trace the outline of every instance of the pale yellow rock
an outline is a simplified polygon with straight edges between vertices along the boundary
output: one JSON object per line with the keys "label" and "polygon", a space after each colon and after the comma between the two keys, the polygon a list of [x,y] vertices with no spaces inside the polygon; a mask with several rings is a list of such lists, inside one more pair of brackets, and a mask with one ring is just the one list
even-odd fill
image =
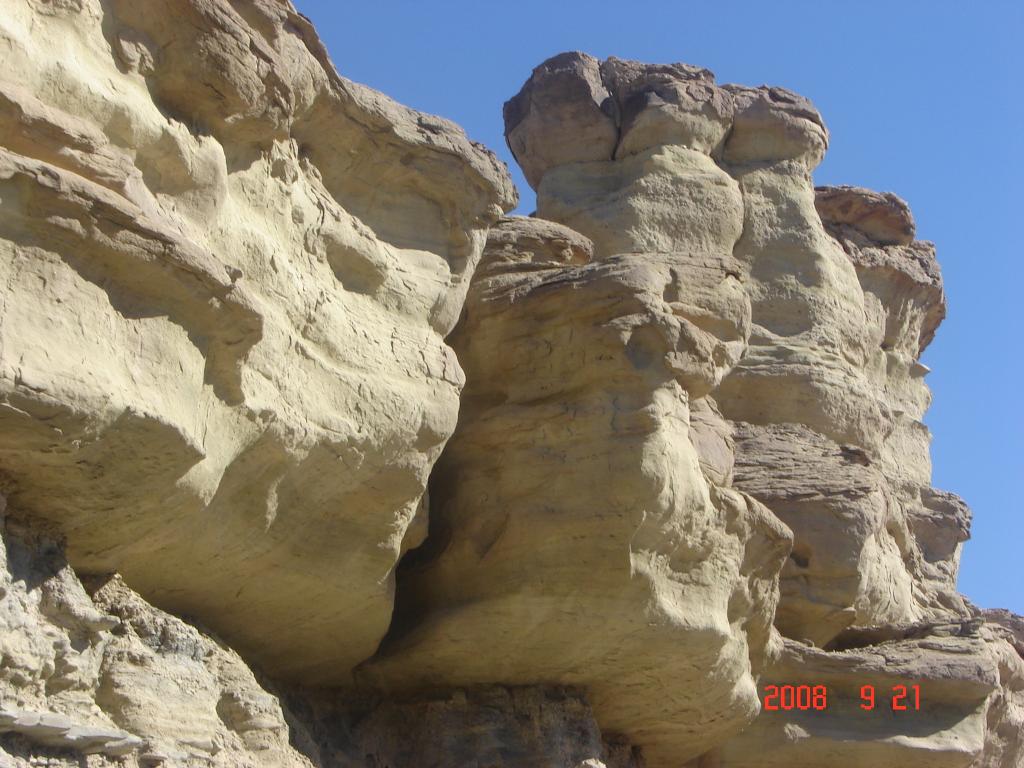
{"label": "pale yellow rock", "polygon": [[690,408],[690,437],[698,454],[701,469],[708,481],[718,486],[729,486],[733,484],[733,476],[735,461],[735,447],[732,425],[723,418],[713,398],[709,396],[693,401]]}
{"label": "pale yellow rock", "polygon": [[[822,645],[851,623],[899,623],[904,620],[903,607],[912,603],[913,584],[896,551],[889,551],[888,511],[884,477],[867,459],[862,450],[838,445],[810,429],[797,425],[739,425],[735,431],[736,459],[734,482],[763,502],[793,529],[796,536],[793,551],[782,573],[782,598],[775,622],[784,635]],[[871,592],[874,584],[885,585],[885,592]]]}
{"label": "pale yellow rock", "polygon": [[[974,610],[955,590],[960,551],[971,522],[965,502],[932,486],[923,353],[946,312],[934,245],[916,240],[910,208],[892,193],[812,185],[830,135],[813,104],[784,88],[718,85],[708,70],[565,53],[543,62],[505,107],[506,140],[537,194],[539,218],[500,218],[516,201],[502,164],[449,122],[407,109],[337,75],[309,22],[284,0],[9,0],[0,20],[0,490],[11,498],[10,534],[0,552],[0,765],[450,768],[726,768],[733,766],[1020,768],[1024,765],[1024,627],[1019,616]],[[761,710],[767,685],[829,686],[828,712]],[[884,710],[897,685],[920,686],[921,710]],[[860,688],[873,684],[881,711],[860,708]]]}
{"label": "pale yellow rock", "polygon": [[537,214],[572,227],[593,240],[597,257],[630,252],[686,252],[693,255],[706,253],[721,259],[731,258],[733,248],[743,230],[743,205],[738,185],[704,153],[676,145],[659,145],[620,160],[564,165],[547,172],[538,188]]}
{"label": "pale yellow rock", "polygon": [[[739,353],[722,359],[723,377],[679,379],[689,396],[686,419],[702,479],[713,489],[731,482],[764,503],[794,530],[794,550],[781,574],[782,594],[775,622],[785,635],[824,647],[841,641],[850,627],[895,627],[962,619],[971,613],[954,588],[960,547],[967,536],[970,513],[957,497],[931,488],[927,430],[921,420],[930,400],[919,358],[944,314],[944,296],[932,245],[913,241],[914,227],[907,205],[894,196],[852,188],[814,189],[810,176],[828,146],[828,130],[811,103],[783,88],[716,86],[710,73],[684,65],[648,65],[612,59],[596,65],[611,99],[602,112],[614,116],[620,135],[611,157],[576,157],[564,146],[578,131],[572,115],[536,96],[579,91],[564,68],[556,88],[536,72],[515,100],[517,123],[508,123],[510,143],[538,193],[538,215],[571,226],[593,240],[595,260],[619,265],[639,256],[651,265],[670,263],[682,278],[671,297],[706,309],[700,328],[708,331],[730,316],[723,303],[708,303],[705,282],[691,278],[695,265],[718,264],[750,302],[750,330],[737,337]],[[484,370],[495,387],[463,410],[459,430],[439,474],[447,501],[435,543],[407,574],[415,599],[431,606],[394,634],[396,659],[410,646],[436,648],[451,626],[456,637],[490,587],[477,585],[457,548],[463,533],[512,509],[517,520],[521,503],[483,491],[471,502],[474,476],[487,475],[486,489],[534,464],[520,453],[504,457],[495,471],[461,445],[487,444],[489,457],[513,440],[525,417],[504,415],[511,401],[506,385],[540,363],[511,354],[515,367],[490,359],[492,349],[514,350],[515,330],[495,337],[471,310],[502,298],[484,271],[480,301],[472,292],[464,332],[469,370]],[[551,311],[528,311],[529,292],[517,289],[491,325],[565,322]],[[953,748],[952,764],[980,758],[985,744],[1007,741],[979,712],[970,722],[972,745]],[[993,677],[985,694],[1012,700],[1013,674]],[[530,145],[512,143],[518,124],[545,125]],[[525,491],[528,500],[541,490],[554,498],[582,492],[546,483]],[[655,762],[666,758],[651,733],[635,738]],[[539,402],[547,408],[566,398],[565,389],[552,384]],[[925,740],[904,745],[921,761],[936,746]],[[994,667],[990,651],[972,646],[962,652]],[[558,345],[549,340],[544,365],[556,367]],[[574,344],[607,346],[572,330]],[[652,415],[656,423],[685,419],[662,410]],[[582,289],[576,274],[556,287]],[[558,309],[569,312],[576,302],[567,292]],[[492,626],[500,626],[500,611],[488,615]],[[561,455],[549,436],[548,455]],[[435,603],[452,606],[444,619]],[[482,437],[502,433],[504,444]],[[496,542],[510,535],[499,525]]]}
{"label": "pale yellow rock", "polygon": [[1005,609],[989,609],[981,612],[984,619],[1001,630],[1000,634],[1005,642],[991,649],[999,665],[1000,686],[991,699],[988,711],[985,749],[981,759],[975,764],[980,768],[1020,768],[1024,763],[1024,616],[1016,615]]}
{"label": "pale yellow rock", "polygon": [[915,588],[915,597],[923,616],[936,619],[944,615],[967,615],[967,608],[955,588],[961,545],[969,536],[970,511],[956,495],[931,489],[930,434],[922,420],[932,398],[924,379],[928,369],[918,361],[945,315],[946,307],[941,275],[932,243],[912,240],[915,226],[907,204],[895,196],[852,187],[823,187],[816,191],[816,205],[828,231],[839,241],[855,267],[863,292],[869,344],[865,369],[886,419],[887,429],[880,447],[878,467],[885,477],[891,527],[899,533],[895,536]]}
{"label": "pale yellow rock", "polygon": [[[710,393],[724,417],[771,438],[744,441],[744,473],[737,487],[756,491],[794,530],[797,552],[785,570],[778,626],[791,636],[823,644],[847,625],[901,623],[965,614],[954,588],[959,546],[966,533],[966,512],[930,488],[929,435],[921,420],[930,399],[918,359],[945,313],[941,280],[930,244],[913,241],[914,224],[906,204],[895,197],[851,188],[814,189],[810,176],[829,143],[824,121],[807,99],[777,87],[716,86],[710,72],[679,64],[653,65],[609,59],[598,66],[613,101],[621,132],[614,158],[584,162],[560,150],[557,137],[574,135],[570,116],[563,115],[562,135],[545,123],[546,102],[533,98],[538,92],[556,94],[545,78],[532,77],[522,92],[531,94],[529,119],[547,125],[551,143],[533,147],[544,159],[538,190],[538,215],[572,226],[594,241],[596,259],[619,253],[671,253],[680,262],[719,261],[750,301],[751,329],[739,358],[730,355],[725,378]],[[856,491],[830,480],[833,468],[843,477],[847,454],[864,467]],[[703,301],[701,284],[686,277],[677,295]],[[721,306],[710,308],[701,322],[709,329],[723,316]],[[719,446],[717,468],[704,464],[721,479],[728,464]],[[528,166],[536,156],[522,147],[516,157]],[[564,72],[557,90],[571,89]],[[710,392],[690,387],[697,398]]]}
{"label": "pale yellow rock", "polygon": [[[747,304],[725,269],[670,253],[625,254],[581,265],[558,263],[542,251],[537,262],[509,258],[510,239],[533,226],[525,241],[536,259],[536,241],[552,224],[514,219],[495,228],[468,299],[465,316],[451,339],[468,374],[459,427],[435,473],[431,488],[431,533],[424,547],[409,555],[399,578],[396,624],[377,657],[362,668],[361,680],[394,691],[450,684],[553,682],[586,687],[601,729],[625,735],[655,767],[694,756],[744,725],[758,710],[753,678],[775,646],[769,625],[776,598],[775,576],[790,547],[789,533],[764,507],[731,488],[709,482],[690,434],[690,402],[718,382],[746,336]],[[716,318],[714,324],[691,321],[693,315]]]}
{"label": "pale yellow rock", "polygon": [[17,514],[46,521],[67,537],[69,559],[84,571],[119,571],[131,586],[162,607],[198,617],[280,676],[343,683],[353,665],[372,654],[391,621],[395,563],[426,532],[422,495],[430,469],[455,425],[463,373],[443,338],[455,323],[489,225],[516,200],[511,180],[497,159],[444,120],[415,112],[337,75],[309,23],[286,2],[193,0],[160,7],[128,0],[57,3],[11,0],[0,20],[0,457]]}

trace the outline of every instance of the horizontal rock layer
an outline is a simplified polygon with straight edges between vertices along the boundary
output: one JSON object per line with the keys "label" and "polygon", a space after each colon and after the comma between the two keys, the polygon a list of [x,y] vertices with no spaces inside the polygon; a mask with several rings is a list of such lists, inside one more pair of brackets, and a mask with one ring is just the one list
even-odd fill
{"label": "horizontal rock layer", "polygon": [[861,766],[866,764],[902,766],[1019,766],[1024,690],[1024,659],[1015,653],[998,627],[976,621],[959,624],[922,626],[891,639],[878,632],[869,644],[830,653],[789,642],[780,660],[762,677],[762,692],[785,686],[827,690],[824,709],[793,707],[781,709],[778,696],[770,702],[775,709],[763,712],[749,729],[700,760],[697,765],[736,768],[743,766]]}
{"label": "horizontal rock layer", "polygon": [[364,765],[531,765],[565,765],[589,768],[641,768],[639,750],[620,736],[602,734],[584,691],[553,686],[445,688],[406,698],[359,697],[295,687],[283,692],[265,686],[233,651],[194,626],[152,607],[115,575],[81,580],[64,558],[60,544],[14,522],[6,525],[0,509],[0,699],[0,765],[103,766],[225,766],[229,768],[347,768]]}
{"label": "horizontal rock layer", "polygon": [[[813,188],[809,175],[827,145],[827,130],[812,104],[781,89],[716,85],[710,72],[683,65],[652,65],[575,54],[561,54],[538,67],[520,93],[506,105],[507,140],[538,190],[538,215],[569,225],[592,239],[598,259],[625,253],[670,254],[678,261],[693,262],[712,255],[727,266],[750,306],[750,329],[740,336],[724,378],[693,394],[711,394],[724,417],[738,425],[736,485],[768,505],[794,531],[794,553],[782,574],[782,598],[776,623],[786,635],[823,644],[849,624],[898,623],[967,615],[955,588],[956,561],[970,521],[966,508],[956,497],[931,490],[927,429],[920,420],[930,400],[919,358],[946,311],[941,279],[931,243],[913,241],[914,223],[906,204],[894,196],[851,187]],[[605,124],[615,127],[613,145],[584,159],[568,153],[569,138]],[[705,327],[725,319],[713,309],[702,320]],[[683,281],[680,297],[704,290]]]}

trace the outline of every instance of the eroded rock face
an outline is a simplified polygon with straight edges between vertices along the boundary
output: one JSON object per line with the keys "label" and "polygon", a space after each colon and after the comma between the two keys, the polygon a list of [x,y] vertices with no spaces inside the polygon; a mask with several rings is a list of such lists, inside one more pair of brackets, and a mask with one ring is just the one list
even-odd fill
{"label": "eroded rock face", "polygon": [[776,598],[775,576],[790,548],[789,532],[762,505],[727,485],[728,438],[716,441],[714,406],[701,401],[739,356],[749,329],[749,306],[722,252],[621,254],[580,264],[590,247],[565,247],[580,237],[545,221],[510,218],[493,229],[458,329],[451,340],[468,374],[459,427],[431,481],[431,534],[424,548],[410,554],[400,574],[396,623],[379,656],[363,668],[366,682],[398,691],[445,684],[552,681],[586,688],[601,727],[641,745],[652,766],[690,757],[744,725],[758,709],[754,678],[774,646],[769,625]]}
{"label": "eroded rock face", "polygon": [[603,734],[584,691],[555,686],[443,688],[405,698],[385,698],[292,687],[283,695],[260,681],[238,655],[205,632],[146,603],[115,574],[81,580],[64,557],[60,543],[14,522],[6,526],[0,497],[0,735],[0,765],[74,767],[223,766],[227,768],[352,768],[356,766],[496,765],[601,768],[643,768],[639,749],[620,736]]}
{"label": "eroded rock face", "polygon": [[59,544],[14,524],[0,539],[0,741],[0,760],[17,758],[22,761],[53,759],[53,765],[80,765],[80,755],[92,755],[90,765],[193,765],[305,767],[313,764],[289,744],[290,729],[277,697],[264,689],[238,655],[190,625],[147,604],[116,575],[89,580],[87,590],[64,558]]}
{"label": "eroded rock face", "polygon": [[[863,291],[865,318],[869,342],[864,368],[885,421],[885,432],[873,460],[885,481],[884,488],[889,511],[887,524],[910,576],[914,603],[922,618],[933,620],[970,613],[955,588],[961,545],[969,536],[970,510],[956,495],[931,488],[930,435],[922,420],[932,397],[923,379],[929,370],[918,361],[945,315],[945,297],[932,243],[913,240],[914,223],[906,204],[893,195],[880,195],[860,188],[817,188],[815,202],[827,230],[838,240],[853,263]],[[880,623],[877,616],[858,615],[857,623]],[[878,605],[877,596],[868,599]]]}
{"label": "eroded rock face", "polygon": [[[957,626],[973,616],[954,588],[960,545],[968,535],[970,512],[957,497],[931,488],[927,430],[920,421],[930,399],[918,359],[945,313],[941,280],[931,244],[916,241],[908,207],[896,197],[853,188],[814,189],[810,176],[828,145],[828,131],[810,102],[781,88],[717,86],[709,72],[684,65],[648,65],[565,53],[541,65],[506,109],[507,138],[538,194],[538,217],[570,226],[593,243],[593,263],[579,263],[573,235],[544,222],[511,221],[496,228],[453,343],[470,376],[459,426],[433,478],[430,537],[402,568],[398,618],[379,656],[365,666],[365,680],[394,690],[430,686],[452,675],[460,682],[556,680],[589,688],[600,723],[629,735],[654,766],[685,762],[705,737],[736,747],[705,754],[709,765],[758,760],[776,723],[759,717],[748,740],[729,740],[750,716],[740,698],[720,699],[713,683],[674,663],[658,674],[643,662],[654,647],[660,657],[699,658],[700,648],[726,648],[692,621],[656,618],[721,615],[722,597],[701,597],[701,559],[734,584],[759,568],[761,596],[774,588],[764,569],[787,545],[757,546],[759,567],[742,548],[766,534],[722,518],[724,493],[762,502],[794,532],[793,549],[781,572],[781,600],[773,620],[784,635],[799,641],[779,660],[762,656],[748,668],[773,680],[827,670],[841,699],[893,635],[869,628]],[[943,713],[880,733],[845,722],[799,736],[800,724],[781,724],[785,739],[808,742],[786,759],[819,763],[848,739],[864,745],[852,760],[926,761],[935,753],[952,766],[990,759],[1015,720],[1018,673],[1007,639],[982,626],[976,640],[925,641],[890,649],[911,666],[885,674],[928,682]],[[668,554],[676,531],[685,531],[661,576],[686,588],[675,594],[641,565],[640,553]],[[863,663],[843,647],[860,627],[874,639]],[[679,692],[692,686],[701,691],[705,721]],[[917,657],[923,647],[964,660],[957,673],[941,658]],[[627,624],[635,604],[643,604],[647,628]],[[599,566],[629,550],[629,570]],[[660,531],[646,534],[651,509]],[[592,618],[616,614],[611,627]]]}
{"label": "eroded rock face", "polygon": [[[931,488],[923,352],[946,312],[934,246],[917,240],[909,207],[895,195],[848,187],[815,188],[810,177],[828,146],[828,129],[811,103],[784,88],[718,85],[710,71],[683,64],[653,65],[566,52],[543,63],[505,108],[506,138],[538,197],[537,218],[500,217],[516,200],[504,167],[447,121],[411,111],[337,75],[307,20],[279,0],[182,0],[159,8],[129,0],[13,0],[0,22],[0,489],[9,499],[0,580],[0,764],[310,766],[321,768],[598,768],[861,765],[1020,768],[1024,754],[1024,624],[1011,614],[977,611],[955,592],[960,550],[971,516],[958,496]],[[761,710],[768,685],[827,687],[828,709]],[[860,707],[862,686],[873,685],[883,710],[897,686],[920,687],[920,710],[869,712]]]}
{"label": "eroded rock face", "polygon": [[[609,94],[603,108],[620,130],[618,142],[606,156],[585,161],[562,150],[557,136],[574,134],[570,116],[561,115],[561,135],[544,120],[548,100],[570,89],[565,71],[553,82],[542,64],[515,100],[517,121],[507,123],[510,146],[524,165],[537,168],[538,215],[569,225],[594,240],[596,254],[668,252],[726,257],[751,306],[751,327],[743,353],[711,393],[722,414],[737,425],[737,485],[768,505],[795,533],[794,553],[782,574],[782,598],[776,622],[784,634],[823,645],[847,626],[913,622],[967,614],[954,586],[959,547],[968,532],[969,514],[958,498],[930,489],[929,434],[920,420],[930,400],[918,359],[945,313],[941,280],[931,244],[913,241],[914,225],[906,204],[893,195],[846,187],[814,190],[810,176],[828,145],[828,131],[810,102],[781,88],[718,86],[709,72],[684,65],[651,65],[610,59],[602,63],[578,53],[573,60],[602,83]],[[536,124],[550,127],[524,143],[522,133]]]}
{"label": "eroded rock face", "polygon": [[296,705],[316,745],[316,765],[333,768],[357,766],[453,766],[469,768],[482,765],[557,768],[644,768],[641,751],[621,736],[603,734],[583,690],[554,685],[514,686],[490,685],[467,688],[437,688],[396,697],[338,695],[323,691],[304,696]]}
{"label": "eroded rock face", "polygon": [[697,765],[729,768],[775,766],[862,766],[866,764],[893,766],[947,767],[1020,765],[1021,687],[1024,682],[1024,658],[1017,656],[999,627],[974,620],[954,624],[921,626],[892,637],[877,635],[864,645],[830,653],[788,641],[781,659],[765,673],[761,685],[827,687],[826,709],[764,711],[747,731],[698,761]]}
{"label": "eroded rock face", "polygon": [[[783,597],[777,624],[786,635],[823,644],[848,625],[902,623],[963,614],[963,607],[949,583],[939,584],[919,564],[924,558],[914,532],[913,509],[926,516],[922,494],[931,494],[927,430],[920,420],[929,399],[917,358],[931,336],[919,333],[923,317],[943,312],[942,284],[932,258],[931,283],[917,304],[903,302],[901,292],[887,293],[850,247],[841,247],[822,223],[808,174],[820,157],[816,141],[809,141],[803,158],[727,164],[744,191],[746,226],[736,256],[748,266],[754,328],[748,353],[715,395],[726,417],[744,423],[737,461],[747,467],[739,486],[750,480],[752,491],[794,529],[794,555],[783,574]],[[928,253],[926,244],[879,246],[890,263],[898,265]],[[967,528],[960,524],[953,548],[931,555],[936,569],[949,571]],[[850,486],[834,482],[842,474],[850,475]]]}
{"label": "eroded rock face", "polygon": [[0,462],[14,509],[67,535],[70,560],[84,572],[119,571],[130,585],[165,608],[197,616],[280,676],[339,682],[375,649],[391,618],[394,565],[427,529],[421,499],[431,467],[455,425],[463,373],[443,339],[457,318],[489,225],[516,197],[504,167],[445,120],[414,112],[338,76],[310,25],[286,3],[191,0],[161,7],[129,2],[19,0],[6,4],[0,26],[0,267],[5,285],[0,315]]}

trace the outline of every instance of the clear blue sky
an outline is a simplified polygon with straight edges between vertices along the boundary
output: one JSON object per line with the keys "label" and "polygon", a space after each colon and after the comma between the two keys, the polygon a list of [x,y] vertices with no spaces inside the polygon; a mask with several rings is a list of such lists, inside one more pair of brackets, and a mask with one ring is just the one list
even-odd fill
{"label": "clear blue sky", "polygon": [[712,69],[720,82],[783,85],[814,100],[832,133],[830,152],[815,174],[817,184],[849,183],[894,192],[908,200],[918,222],[918,237],[936,241],[949,298],[949,315],[924,358],[935,400],[926,420],[933,432],[934,485],[961,494],[974,509],[973,537],[964,550],[960,589],[982,607],[1007,607],[1024,614],[1024,512],[1020,485],[1024,478],[1022,398],[1024,367],[1018,310],[1024,289],[1021,227],[1024,192],[1024,3],[1005,1],[895,0],[846,3],[812,0],[708,2],[583,2],[579,0],[339,3],[335,0],[297,0],[298,8],[314,21],[340,72],[416,108],[450,118],[501,156],[513,171],[527,213],[533,209],[533,195],[504,145],[501,110],[504,100],[516,93],[534,66],[555,53],[571,49],[654,62],[683,61]]}

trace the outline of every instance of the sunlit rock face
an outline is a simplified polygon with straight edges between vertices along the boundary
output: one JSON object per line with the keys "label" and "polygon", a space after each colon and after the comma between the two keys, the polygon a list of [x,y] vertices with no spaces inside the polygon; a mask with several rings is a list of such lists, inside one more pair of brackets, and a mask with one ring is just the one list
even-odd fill
{"label": "sunlit rock face", "polygon": [[[758,706],[743,689],[764,668],[767,681],[789,675],[792,653],[776,660],[762,622],[737,627],[723,586],[745,582],[746,615],[765,616],[752,594],[774,602],[769,574],[782,553],[781,599],[772,619],[781,634],[814,648],[844,691],[857,681],[844,648],[860,627],[921,627],[924,634],[972,615],[954,588],[960,545],[967,535],[970,513],[958,497],[931,489],[927,430],[920,421],[929,399],[919,358],[945,311],[933,246],[915,241],[909,209],[897,198],[854,188],[814,189],[810,175],[827,148],[828,131],[810,102],[784,89],[717,86],[710,72],[685,65],[648,65],[569,53],[543,63],[505,110],[508,143],[538,193],[536,219],[507,221],[494,229],[452,342],[469,376],[459,423],[431,484],[431,535],[402,568],[396,623],[378,656],[364,667],[366,681],[393,690],[434,685],[453,676],[458,683],[551,680],[588,686],[601,727],[626,734],[655,766],[690,760],[703,743],[730,743]],[[1004,638],[986,635],[986,640],[941,650],[969,657],[960,674],[970,695],[939,691],[944,723],[934,738],[911,739],[920,722],[890,734],[920,761],[962,732],[972,738],[949,751],[949,764],[968,765],[993,741],[991,699],[1014,688],[1017,671],[999,683],[995,658],[1008,651]],[[821,734],[809,741],[808,761],[830,754]],[[941,675],[942,660],[923,660],[922,679]],[[739,753],[712,751],[699,760],[740,761]],[[730,513],[737,498],[761,523]],[[707,632],[725,617],[735,634]],[[868,731],[865,754],[884,754]],[[715,572],[718,590],[707,591],[707,573]],[[741,638],[747,654],[728,651]],[[666,663],[648,667],[652,653]]]}
{"label": "sunlit rock face", "polygon": [[[924,558],[910,507],[925,508],[922,496],[931,498],[927,431],[919,421],[928,400],[917,358],[942,314],[943,297],[937,267],[927,245],[910,243],[905,220],[900,229],[901,244],[879,245],[897,269],[906,259],[930,258],[929,284],[914,303],[904,307],[899,296],[881,292],[878,279],[849,246],[836,240],[827,227],[827,193],[814,194],[809,173],[821,157],[820,133],[809,130],[802,155],[732,153],[727,142],[722,161],[743,187],[747,221],[736,257],[748,264],[754,328],[748,353],[716,394],[725,416],[739,423],[737,482],[771,507],[795,531],[794,553],[783,574],[783,595],[776,623],[785,635],[824,645],[847,626],[904,623],[964,613],[950,583],[940,584],[920,566]],[[954,573],[958,546],[966,534],[967,514],[960,504],[952,547],[931,553],[936,569]],[[914,405],[902,402],[909,393]]]}
{"label": "sunlit rock face", "polygon": [[[931,489],[927,430],[920,420],[930,400],[918,358],[944,315],[944,296],[932,245],[913,240],[914,222],[905,203],[895,197],[850,187],[814,189],[810,174],[827,149],[828,131],[811,102],[782,88],[717,85],[709,71],[681,64],[662,66],[564,53],[542,64],[505,110],[509,144],[538,192],[538,215],[573,227],[593,240],[598,257],[619,253],[678,253],[686,263],[723,256],[750,303],[751,323],[745,349],[710,393],[723,415],[736,425],[736,484],[769,506],[794,531],[794,552],[782,575],[782,598],[775,623],[785,635],[823,645],[848,626],[921,621],[966,614],[954,585],[959,546],[967,534],[970,513],[957,498]],[[611,125],[612,142],[589,142],[593,157],[571,151],[570,137],[603,133]]]}
{"label": "sunlit rock face", "polygon": [[464,374],[443,337],[454,325],[489,226],[516,198],[504,167],[449,122],[414,112],[336,74],[308,21],[283,2],[200,0],[167,4],[89,0],[59,3],[19,0],[5,4],[0,24],[0,265],[4,285],[0,305],[0,468],[16,514],[47,521],[68,538],[70,560],[82,571],[120,571],[131,586],[165,608],[196,616],[279,675],[343,682],[354,664],[372,654],[391,619],[394,564],[427,530],[421,500],[430,470],[455,425]]}
{"label": "sunlit rock face", "polygon": [[[971,514],[958,496],[931,488],[923,352],[946,311],[934,246],[917,240],[908,206],[893,194],[811,183],[829,135],[813,104],[784,88],[719,85],[707,69],[561,54],[541,64],[504,108],[507,141],[538,197],[535,217],[505,217],[517,197],[504,167],[451,123],[407,109],[336,74],[309,22],[284,0],[9,0],[0,26],[0,764],[137,768],[164,765],[438,768],[721,768],[855,766],[1021,768],[1024,722],[1024,623],[1007,612],[979,612],[955,592],[958,562]],[[769,707],[772,688],[827,688],[828,707]],[[888,706],[903,685],[914,709]],[[862,707],[865,685],[875,690],[875,709]]]}
{"label": "sunlit rock face", "polygon": [[728,444],[714,439],[714,408],[702,400],[742,350],[749,325],[749,305],[722,253],[691,260],[681,253],[627,253],[591,260],[589,242],[571,230],[537,219],[507,219],[494,228],[452,343],[468,375],[459,425],[431,481],[431,532],[424,547],[410,554],[400,570],[395,624],[379,655],[362,669],[366,683],[397,691],[449,684],[554,682],[585,687],[601,728],[643,745],[645,759],[658,765],[698,753],[748,722],[759,708],[753,679],[776,644],[770,630],[777,594],[776,576],[791,545],[789,531],[760,504],[714,475],[715,460],[729,454]]}
{"label": "sunlit rock face", "polygon": [[[932,339],[947,310],[934,244],[913,239],[915,224],[906,204],[895,196],[852,187],[818,187],[815,203],[827,231],[839,242],[854,265],[864,296],[865,318],[869,341],[865,369],[886,425],[875,463],[884,481],[890,528],[911,579],[914,601],[923,619],[932,620],[968,614],[967,606],[955,589],[961,545],[969,536],[970,510],[958,496],[931,488],[930,434],[922,419],[932,397],[923,379],[929,370],[918,359]],[[857,624],[867,624],[875,617],[858,612]],[[881,603],[878,594],[867,597],[872,604]]]}

